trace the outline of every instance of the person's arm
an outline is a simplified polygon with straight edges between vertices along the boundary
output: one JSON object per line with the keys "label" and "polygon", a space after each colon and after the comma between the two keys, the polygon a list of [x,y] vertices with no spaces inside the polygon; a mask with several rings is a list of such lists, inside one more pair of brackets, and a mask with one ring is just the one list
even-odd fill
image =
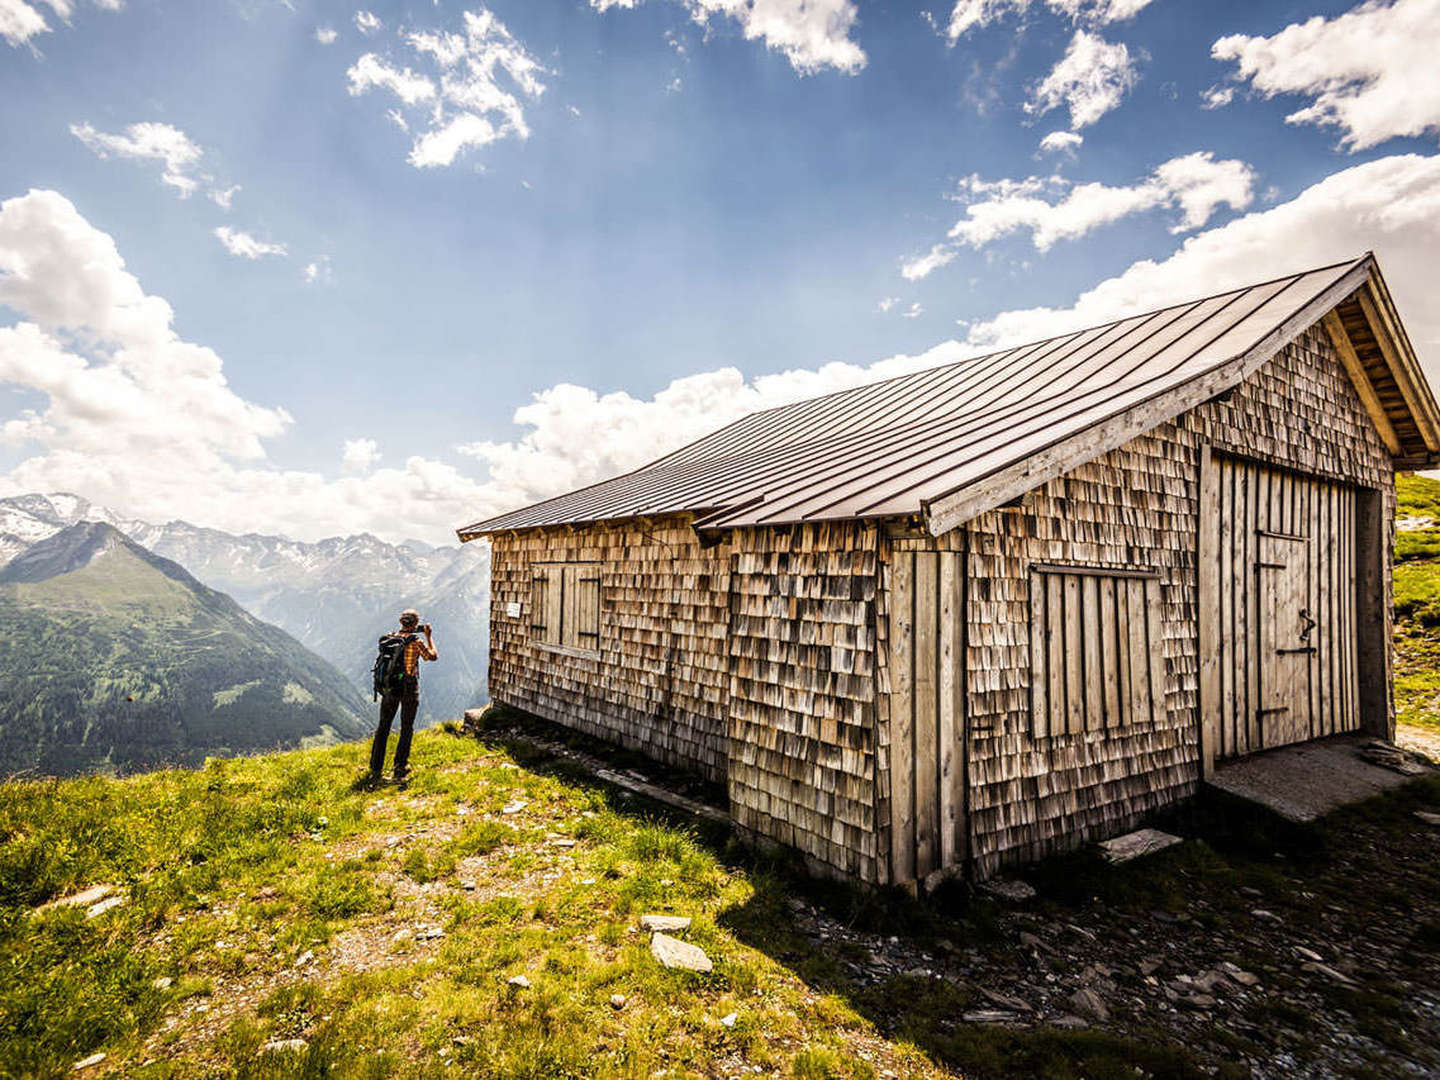
{"label": "person's arm", "polygon": [[438,660],[438,653],[434,646],[433,639],[432,628],[427,624],[424,629],[425,641],[420,643],[421,654],[424,659],[428,661],[433,661]]}

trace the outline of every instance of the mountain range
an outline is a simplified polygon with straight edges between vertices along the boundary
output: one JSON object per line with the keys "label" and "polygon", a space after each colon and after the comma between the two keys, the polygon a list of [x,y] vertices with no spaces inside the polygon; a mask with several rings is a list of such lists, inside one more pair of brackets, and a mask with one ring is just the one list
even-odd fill
{"label": "mountain range", "polygon": [[369,728],[367,705],[351,682],[289,635],[255,618],[229,597],[202,584],[177,563],[149,551],[106,522],[80,522],[29,545],[0,570],[0,613],[7,630],[0,638],[0,774],[22,771],[63,774],[102,769],[127,772],[163,763],[196,764],[207,756],[310,745],[362,736]]}
{"label": "mountain range", "polygon": [[70,493],[21,495],[0,499],[0,564],[77,523],[96,522],[109,525],[154,554],[176,562],[206,586],[229,595],[255,617],[280,627],[341,671],[368,700],[371,666],[378,636],[394,627],[399,610],[415,607],[434,627],[441,660],[425,667],[422,679],[422,723],[453,717],[484,702],[488,635],[489,550],[478,544],[437,547],[413,540],[394,545],[367,534],[304,542],[254,533],[239,535],[177,521],[157,525],[123,516]]}

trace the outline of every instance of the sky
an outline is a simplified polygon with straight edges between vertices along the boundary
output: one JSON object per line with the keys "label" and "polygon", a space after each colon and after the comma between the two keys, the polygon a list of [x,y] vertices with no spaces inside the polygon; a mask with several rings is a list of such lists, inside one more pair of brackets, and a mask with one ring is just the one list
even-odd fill
{"label": "sky", "polygon": [[509,0],[347,4],[301,0],[0,0],[0,494],[69,490],[133,516],[311,539],[354,532],[452,542],[457,526],[636,467],[747,412],[1376,250],[1425,369],[1440,383],[1440,312],[1429,290],[1440,266],[1440,116],[1440,0],[1346,3],[1147,0]]}

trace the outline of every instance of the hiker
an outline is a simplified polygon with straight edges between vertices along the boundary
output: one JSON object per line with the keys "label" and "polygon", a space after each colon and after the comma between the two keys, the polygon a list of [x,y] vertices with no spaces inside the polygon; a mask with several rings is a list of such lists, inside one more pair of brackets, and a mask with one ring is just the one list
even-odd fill
{"label": "hiker", "polygon": [[393,768],[395,781],[403,786],[408,779],[408,758],[419,701],[419,660],[434,661],[438,659],[430,624],[421,624],[419,612],[406,609],[399,617],[399,630],[379,638],[379,652],[373,670],[375,696],[380,700],[380,719],[372,744],[369,775],[372,783],[378,783],[382,776],[391,723],[399,710],[401,724]]}

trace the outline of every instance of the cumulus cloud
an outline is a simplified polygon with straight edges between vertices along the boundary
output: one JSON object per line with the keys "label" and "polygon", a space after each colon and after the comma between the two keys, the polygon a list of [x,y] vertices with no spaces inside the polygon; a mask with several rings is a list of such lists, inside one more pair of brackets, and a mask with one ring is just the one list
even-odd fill
{"label": "cumulus cloud", "polygon": [[368,36],[378,32],[383,25],[381,20],[373,13],[364,9],[355,11],[354,20],[355,25],[360,32]]}
{"label": "cumulus cloud", "polygon": [[1047,153],[1059,153],[1073,158],[1084,141],[1083,136],[1075,132],[1061,130],[1052,132],[1043,137],[1039,145],[1041,151]]}
{"label": "cumulus cloud", "polygon": [[[1029,10],[1032,0],[957,0],[943,31],[952,44],[971,29],[982,28],[1011,14],[1023,14]],[[1044,0],[1045,6],[1054,12],[1069,17],[1073,22],[1091,25],[1102,25],[1129,19],[1148,6],[1151,0]]]}
{"label": "cumulus cloud", "polygon": [[[716,16],[737,20],[746,40],[761,40],[768,48],[781,52],[799,74],[814,74],[828,67],[846,73],[855,73],[866,65],[866,54],[851,36],[859,13],[853,0],[679,0],[687,9],[695,22],[707,28]],[[639,0],[590,0],[591,7],[598,11],[635,8]]]}
{"label": "cumulus cloud", "polygon": [[968,337],[972,345],[1004,345],[1041,338],[1215,292],[1221,288],[1338,261],[1375,249],[1412,337],[1433,378],[1440,373],[1440,313],[1430,301],[1429,284],[1434,274],[1434,253],[1440,249],[1440,156],[1396,155],[1334,173],[1283,204],[1252,213],[1187,239],[1177,251],[1163,260],[1143,260],[1084,293],[1069,308],[1042,307],[1004,312],[970,326]]}
{"label": "cumulus cloud", "polygon": [[214,234],[232,255],[251,260],[256,260],[266,256],[286,256],[288,253],[286,245],[261,241],[249,233],[226,226],[220,226],[213,230]]}
{"label": "cumulus cloud", "polygon": [[337,40],[338,34],[334,28],[327,26],[321,26],[315,28],[314,35],[314,39],[319,43],[323,45],[328,45],[332,44]]}
{"label": "cumulus cloud", "polygon": [[1440,0],[1372,0],[1330,20],[1321,16],[1290,25],[1271,37],[1237,34],[1218,39],[1211,48],[1214,59],[1237,63],[1236,77],[1269,98],[1283,93],[1311,96],[1312,104],[1287,116],[1288,123],[1334,126],[1343,130],[1341,145],[1356,152],[1397,136],[1416,136],[1440,130],[1440,81],[1434,74],[1434,58],[1440,47]]}
{"label": "cumulus cloud", "polygon": [[357,438],[345,440],[342,450],[342,472],[349,474],[363,474],[368,472],[374,467],[381,457],[377,441],[370,438]]}
{"label": "cumulus cloud", "polygon": [[1091,125],[1120,104],[1126,93],[1139,81],[1138,66],[1124,43],[1108,43],[1100,36],[1081,29],[1076,31],[1063,57],[1035,88],[1030,101],[1025,106],[1027,112],[1040,116],[1060,106],[1068,107],[1071,129],[1078,129]]}
{"label": "cumulus cloud", "polygon": [[1256,175],[1246,163],[1231,159],[1216,160],[1211,152],[1198,152],[1165,161],[1144,179],[1133,185],[1113,186],[1095,182],[1079,183],[1057,176],[987,181],[975,175],[962,180],[955,198],[966,204],[965,215],[948,231],[946,240],[902,266],[902,275],[913,281],[952,261],[961,247],[979,249],[1013,233],[1028,232],[1035,249],[1045,252],[1058,241],[1078,238],[1100,227],[1138,213],[1164,208],[1180,212],[1171,230],[1178,233],[1202,227],[1221,206],[1244,210],[1253,200]]}
{"label": "cumulus cloud", "polygon": [[302,277],[306,284],[327,284],[334,280],[329,255],[324,255],[302,267]]}
{"label": "cumulus cloud", "polygon": [[152,160],[162,163],[162,182],[176,189],[182,198],[191,195],[207,177],[197,173],[203,152],[184,132],[170,124],[158,122],[143,122],[129,125],[123,133],[104,133],[85,122],[69,126],[71,133],[101,158],[115,157],[133,160]]}
{"label": "cumulus cloud", "polygon": [[900,297],[884,297],[878,303],[877,308],[882,313],[887,313],[900,301]]}
{"label": "cumulus cloud", "polygon": [[223,209],[229,211],[232,207],[234,197],[241,189],[241,185],[234,185],[224,188],[216,188],[208,193],[210,199]]}
{"label": "cumulus cloud", "polygon": [[401,67],[371,52],[361,56],[347,71],[350,94],[357,96],[378,88],[398,98],[401,108],[388,110],[392,120],[405,131],[415,131],[408,161],[418,168],[452,165],[466,149],[479,148],[506,137],[527,138],[530,131],[524,115],[524,99],[537,99],[543,92],[546,70],[491,12],[484,8],[463,14],[463,32],[433,31],[403,31],[400,38],[431,70],[431,75]]}
{"label": "cumulus cloud", "polygon": [[72,490],[141,518],[180,518],[232,531],[258,530],[310,538],[367,530],[399,540],[403,534],[443,540],[474,511],[497,507],[506,496],[445,462],[417,457],[358,476],[329,477],[319,472],[277,468],[268,458],[265,444],[294,424],[285,408],[247,401],[228,384],[220,357],[210,348],[181,339],[174,329],[171,306],[146,292],[127,269],[111,237],[90,224],[66,198],[52,191],[35,191],[0,203],[0,305],[19,316],[16,324],[0,327],[0,381],[40,395],[44,403],[0,424],[0,441],[24,452],[24,460],[0,478],[2,492]]}

